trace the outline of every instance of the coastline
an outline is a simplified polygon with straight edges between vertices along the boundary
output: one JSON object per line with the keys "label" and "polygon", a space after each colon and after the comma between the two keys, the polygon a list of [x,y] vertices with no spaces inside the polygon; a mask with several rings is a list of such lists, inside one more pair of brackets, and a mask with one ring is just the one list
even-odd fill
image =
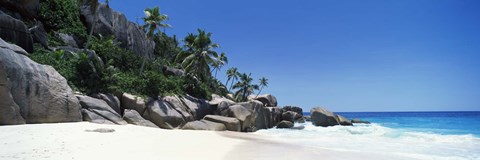
{"label": "coastline", "polygon": [[[265,135],[225,131],[220,132],[214,131],[169,130],[131,125],[115,125],[97,124],[85,122],[69,123],[35,124],[4,126],[0,128],[0,159],[101,159],[105,158],[110,159],[205,159],[213,160],[230,159],[312,159],[320,157],[331,160],[340,159],[408,159],[399,155],[375,154],[310,147],[302,145],[272,139]],[[100,128],[116,130],[110,133],[87,132],[86,130],[93,130]]]}

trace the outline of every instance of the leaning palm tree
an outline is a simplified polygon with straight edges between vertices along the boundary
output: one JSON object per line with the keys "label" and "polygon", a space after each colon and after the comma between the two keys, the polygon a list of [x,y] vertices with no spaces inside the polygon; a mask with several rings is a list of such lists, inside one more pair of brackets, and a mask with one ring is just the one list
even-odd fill
{"label": "leaning palm tree", "polygon": [[244,73],[240,75],[240,81],[236,83],[233,87],[234,89],[238,89],[234,96],[237,101],[245,101],[247,100],[247,96],[253,94],[255,90],[259,90],[259,86],[255,84],[251,84],[253,79],[251,78],[251,74],[246,74]]}
{"label": "leaning palm tree", "polygon": [[256,97],[258,97],[258,96],[261,92],[264,87],[268,87],[268,79],[264,77],[263,77],[259,79],[259,84],[260,88],[258,93],[257,93]]}
{"label": "leaning palm tree", "polygon": [[211,32],[207,33],[203,30],[198,29],[198,33],[197,35],[190,33],[186,36],[184,40],[185,46],[185,50],[177,55],[176,61],[181,63],[182,66],[187,73],[187,74],[191,74],[196,77],[200,80],[209,80],[209,77],[211,77],[210,66],[215,63],[216,57],[218,57],[217,51],[212,50],[219,47],[219,45],[212,42],[210,38]]}
{"label": "leaning palm tree", "polygon": [[227,71],[227,80],[225,84],[226,88],[227,87],[230,80],[233,80],[230,82],[232,82],[230,86],[229,90],[230,92],[233,86],[234,82],[234,81],[238,79],[238,69],[235,67],[231,67],[233,68],[229,68]]}
{"label": "leaning palm tree", "polygon": [[228,63],[228,58],[227,58],[225,53],[221,53],[221,54],[217,56],[219,57],[214,57],[215,59],[212,65],[213,68],[211,72],[215,71],[215,78],[217,77],[217,73],[221,68],[222,67],[226,64]]}

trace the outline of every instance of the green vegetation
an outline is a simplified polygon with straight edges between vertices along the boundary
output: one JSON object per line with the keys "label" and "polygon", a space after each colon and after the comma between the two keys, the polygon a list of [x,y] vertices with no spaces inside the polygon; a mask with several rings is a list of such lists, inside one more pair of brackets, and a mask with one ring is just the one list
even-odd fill
{"label": "green vegetation", "polygon": [[80,20],[80,12],[79,5],[77,0],[41,0],[40,4],[39,19],[43,22],[45,27],[47,31],[58,31],[64,33],[72,34],[78,38],[82,39],[86,38],[86,29]]}
{"label": "green vegetation", "polygon": [[[258,95],[264,87],[268,85],[268,79],[264,78],[260,79],[260,86],[252,83],[251,74],[240,74],[237,68],[233,67],[227,70],[227,82],[224,84],[217,79],[217,74],[228,62],[228,56],[224,53],[218,54],[216,50],[220,46],[211,40],[212,33],[198,29],[196,34],[190,33],[183,39],[183,45],[180,44],[175,35],[169,36],[160,30],[163,28],[170,28],[169,24],[163,23],[169,18],[165,15],[160,13],[160,8],[146,8],[143,28],[147,34],[147,38],[152,39],[155,43],[154,58],[145,58],[121,47],[114,37],[92,36],[93,30],[89,31],[89,36],[84,49],[75,52],[59,50],[51,51],[43,49],[39,46],[35,46],[35,51],[29,56],[36,62],[53,66],[60,74],[66,78],[72,89],[88,94],[102,92],[107,93],[126,92],[138,95],[153,97],[168,95],[179,95],[188,94],[195,97],[209,99],[212,93],[225,96],[235,90],[234,99],[238,101],[246,101],[248,96],[259,90]],[[79,17],[79,6],[75,0],[41,0],[40,18],[45,24],[51,34],[55,31],[72,34],[77,37],[87,38],[86,33],[87,29],[81,23]],[[168,72],[164,73],[165,67],[184,70],[184,75],[173,74]],[[65,45],[54,36],[50,36],[49,40],[53,46]],[[98,0],[87,0],[91,8],[97,8]],[[98,11],[94,9],[92,14]]]}

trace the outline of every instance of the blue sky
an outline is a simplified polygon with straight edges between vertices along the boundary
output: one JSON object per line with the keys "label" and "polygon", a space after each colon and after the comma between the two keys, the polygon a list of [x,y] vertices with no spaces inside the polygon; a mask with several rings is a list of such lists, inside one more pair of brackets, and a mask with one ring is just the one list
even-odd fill
{"label": "blue sky", "polygon": [[[384,0],[380,1],[364,0],[334,0],[270,1],[175,0],[128,0],[124,1],[112,0],[110,6],[114,9],[126,14],[130,21],[142,23],[138,17],[143,17],[143,10],[147,7],[159,6],[162,13],[169,15],[172,29],[167,29],[167,34],[183,37],[189,32],[196,32],[197,27],[213,33],[212,39],[221,45],[219,52],[227,52],[230,62],[224,69],[235,66],[242,72],[252,73],[256,80],[263,76],[269,78],[269,87],[262,92],[276,95],[280,105],[297,105],[307,111],[316,106],[323,106],[334,111],[427,111],[480,110],[480,8],[480,0]],[[226,79],[223,72],[218,76],[224,83]]]}

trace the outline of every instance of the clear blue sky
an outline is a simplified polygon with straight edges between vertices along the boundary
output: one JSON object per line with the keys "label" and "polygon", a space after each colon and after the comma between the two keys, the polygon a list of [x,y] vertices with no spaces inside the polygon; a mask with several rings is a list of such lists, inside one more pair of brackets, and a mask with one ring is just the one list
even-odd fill
{"label": "clear blue sky", "polygon": [[[213,33],[213,40],[222,46],[218,51],[227,52],[230,62],[225,68],[233,66],[238,67],[241,72],[251,72],[257,81],[261,76],[268,77],[270,84],[262,93],[270,93],[276,96],[280,105],[297,105],[307,111],[316,106],[324,106],[333,111],[435,111],[458,110],[480,110],[480,0],[341,0],[306,0],[298,1],[266,0],[262,1],[254,0],[233,1],[217,0],[111,0],[111,7],[118,11],[125,13],[130,20],[135,22],[137,17],[143,17],[143,10],[147,7],[159,6],[162,12],[170,17],[169,23],[174,27],[166,30],[169,35],[175,34],[182,38],[189,32],[196,32],[197,27]],[[225,82],[224,73],[218,75]]]}

